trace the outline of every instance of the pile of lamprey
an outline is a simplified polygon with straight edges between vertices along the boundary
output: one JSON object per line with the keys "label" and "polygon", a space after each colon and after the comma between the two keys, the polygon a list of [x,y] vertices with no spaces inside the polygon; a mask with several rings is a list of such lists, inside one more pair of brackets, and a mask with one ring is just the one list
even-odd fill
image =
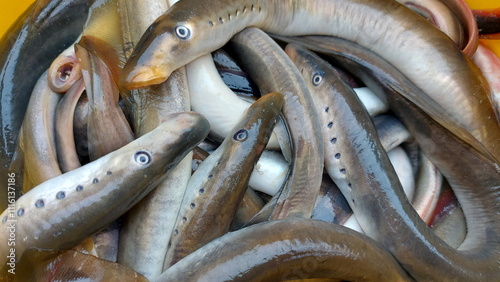
{"label": "pile of lamprey", "polygon": [[1,277],[9,281],[72,281],[80,278],[95,281],[274,281],[318,278],[339,281],[492,281],[500,278],[500,59],[478,43],[479,31],[472,11],[460,0],[398,2],[391,0],[265,0],[215,1],[101,0],[38,0],[15,22],[0,42],[0,151],[1,219],[0,245]]}

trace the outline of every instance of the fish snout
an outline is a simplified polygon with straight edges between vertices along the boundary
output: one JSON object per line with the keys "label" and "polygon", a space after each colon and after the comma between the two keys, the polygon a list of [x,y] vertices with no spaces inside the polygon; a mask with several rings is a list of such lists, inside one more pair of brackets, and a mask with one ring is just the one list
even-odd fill
{"label": "fish snout", "polygon": [[206,138],[206,137],[210,131],[210,125],[208,120],[202,115],[198,113],[194,112],[182,112],[180,113],[172,114],[172,118],[176,121],[174,122],[176,129],[181,137],[181,143],[197,143],[193,147]]}
{"label": "fish snout", "polygon": [[120,75],[120,88],[127,90],[131,90],[140,88],[152,85],[160,84],[168,78],[169,74],[162,69],[144,65],[142,64],[136,64],[133,60],[127,62],[122,71]]}

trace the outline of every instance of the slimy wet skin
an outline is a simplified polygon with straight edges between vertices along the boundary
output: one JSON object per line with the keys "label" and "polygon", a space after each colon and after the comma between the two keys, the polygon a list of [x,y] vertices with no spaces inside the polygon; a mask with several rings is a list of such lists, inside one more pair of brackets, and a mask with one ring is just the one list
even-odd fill
{"label": "slimy wet skin", "polygon": [[[42,0],[35,3],[19,18],[2,38],[0,45],[2,52],[0,52],[0,111],[0,162],[1,166],[0,183],[7,183],[8,169],[17,145],[17,138],[32,91],[37,80],[46,70],[57,56],[66,48],[75,41],[80,34],[86,18],[90,0]],[[0,192],[0,209],[6,208],[7,193]],[[19,171],[14,172],[20,175]]]}
{"label": "slimy wet skin", "polygon": [[[17,220],[16,225],[16,258],[19,258],[25,249],[32,247],[48,249],[64,249],[73,247],[89,236],[100,230],[116,219],[141,199],[163,179],[166,173],[182,159],[184,155],[205,138],[209,131],[208,121],[197,113],[179,113],[171,116],[169,120],[150,133],[107,155],[91,163],[42,183],[18,199],[15,207],[5,210],[1,216],[1,225],[4,231],[0,233],[0,241],[6,242],[9,235],[8,225],[13,217]],[[3,243],[0,253],[6,261],[9,251],[9,246]]]}
{"label": "slimy wet skin", "polygon": [[[291,165],[289,175],[282,190],[276,194],[278,198],[270,219],[280,219],[289,217],[304,218],[310,218],[320,189],[323,170],[324,156],[323,143],[321,139],[320,124],[311,96],[304,80],[295,66],[278,44],[262,31],[256,28],[248,28],[232,38],[230,45],[233,49],[236,57],[241,61],[242,65],[252,77],[263,92],[281,92],[285,97],[282,113],[290,136],[289,140],[291,151]],[[269,206],[274,201],[270,201],[265,206]]]}
{"label": "slimy wet skin", "polygon": [[224,141],[198,168],[192,176],[189,181],[170,242],[171,244],[166,256],[164,270],[189,254],[212,240],[221,236],[229,231],[231,221],[235,214],[238,206],[244,196],[252,170],[265,147],[279,115],[283,104],[283,95],[279,93],[268,93],[253,103],[233,129],[231,134]]}
{"label": "slimy wet skin", "polygon": [[178,262],[153,281],[278,281],[300,279],[327,278],[337,281],[413,281],[392,256],[378,244],[365,235],[338,225],[310,219],[287,219],[269,221],[248,227],[229,233],[214,240]]}
{"label": "slimy wet skin", "polygon": [[54,133],[55,125],[55,117],[56,107],[62,96],[63,95],[53,92],[49,87],[47,77],[47,72],[45,72],[39,79],[33,91],[19,135],[19,145],[18,150],[22,157],[18,160],[23,163],[24,169],[22,190],[25,193],[34,187],[49,179],[58,176],[62,173],[59,167],[57,160],[56,145]]}
{"label": "slimy wet skin", "polygon": [[[384,245],[392,253],[411,276],[418,280],[462,280],[489,281],[499,274],[497,259],[499,251],[500,218],[498,212],[500,173],[496,163],[444,128],[401,95],[402,91],[409,92],[418,90],[410,83],[400,84],[393,77],[398,71],[386,71],[391,68],[382,60],[371,52],[357,45],[338,39],[334,47],[339,53],[335,55],[337,63],[354,71],[381,96],[385,96],[391,108],[402,121],[415,138],[425,153],[447,179],[463,208],[467,223],[467,237],[458,249],[453,248],[437,237],[420,219],[409,203],[395,186],[388,184],[374,186],[368,191],[357,190],[355,201],[363,211],[357,211],[364,219],[372,237]],[[394,219],[387,222],[386,218]]]}
{"label": "slimy wet skin", "polygon": [[[484,145],[496,159],[500,161],[500,146],[496,146],[500,138],[500,126],[488,98],[489,89],[481,74],[466,55],[462,53],[452,40],[417,14],[397,2],[385,0],[378,1],[368,0],[321,0],[315,1],[269,0],[213,1],[184,0],[178,2],[154,22],[141,39],[125,66],[120,79],[122,87],[130,89],[160,83],[168,78],[172,71],[207,53],[221,47],[237,33],[247,27],[257,27],[267,32],[282,35],[330,35],[354,42],[376,53],[392,64],[428,95],[431,100],[443,109],[438,113],[441,120],[443,116],[451,118],[458,129],[467,131]],[[477,117],[470,113],[481,112]]]}

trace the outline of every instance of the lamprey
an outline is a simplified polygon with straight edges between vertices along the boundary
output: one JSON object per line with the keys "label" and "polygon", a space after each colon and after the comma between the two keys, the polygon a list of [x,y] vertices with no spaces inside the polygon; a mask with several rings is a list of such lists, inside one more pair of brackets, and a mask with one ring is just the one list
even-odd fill
{"label": "lamprey", "polygon": [[231,134],[225,140],[196,170],[189,181],[181,208],[176,221],[176,225],[170,240],[170,246],[165,261],[165,269],[212,240],[217,238],[229,231],[231,221],[245,193],[253,167],[264,149],[283,106],[283,95],[279,93],[270,93],[262,97],[250,106],[242,118],[233,129]]}
{"label": "lamprey", "polygon": [[33,91],[19,135],[19,148],[22,155],[20,161],[24,163],[23,186],[23,192],[25,193],[34,187],[51,178],[58,176],[62,173],[59,167],[56,150],[55,133],[55,114],[57,105],[63,95],[51,91],[47,78],[47,71],[39,79]]}
{"label": "lamprey", "polygon": [[378,244],[366,236],[338,225],[309,219],[286,219],[269,221],[248,227],[227,234],[214,240],[177,263],[153,281],[275,281],[318,278],[327,278],[348,281],[412,281],[394,258]]}
{"label": "lamprey", "polygon": [[[30,6],[18,19],[5,34],[0,41],[0,123],[0,183],[7,183],[8,169],[16,148],[18,135],[29,100],[37,80],[47,69],[55,58],[65,49],[75,41],[80,34],[88,12],[91,0],[40,0]],[[0,209],[6,208],[7,198],[6,189],[2,189],[0,193]],[[18,171],[10,171],[20,175]]]}
{"label": "lamprey", "polygon": [[[15,220],[17,240],[16,245],[17,260],[27,248],[34,247],[49,249],[64,249],[73,247],[89,236],[97,232],[119,217],[141,199],[163,179],[168,171],[178,163],[185,155],[189,151],[209,134],[208,121],[196,113],[173,114],[169,120],[153,131],[137,139],[125,146],[86,165],[46,181],[19,198],[15,205],[10,205],[1,215],[3,230],[0,234],[0,240],[6,242],[9,236],[8,226]],[[3,264],[10,252],[8,244],[4,244],[0,249]]]}
{"label": "lamprey", "polygon": [[290,217],[297,217],[310,218],[320,189],[324,163],[323,143],[321,139],[320,122],[310,93],[300,73],[285,53],[268,35],[256,28],[249,28],[237,34],[231,41],[231,45],[234,49],[235,57],[240,60],[242,65],[252,77],[263,92],[281,92],[285,97],[285,102],[283,106],[282,114],[289,132],[292,159],[289,175],[285,184],[278,196],[277,204],[272,213],[271,218],[276,219]]}
{"label": "lamprey", "polygon": [[376,53],[393,65],[426,94],[426,98],[441,109],[434,112],[439,120],[447,119],[446,123],[455,128],[454,132],[465,131],[481,142],[497,161],[500,160],[500,125],[488,99],[489,88],[480,72],[466,55],[462,53],[452,40],[423,18],[403,5],[392,0],[354,0],[350,1],[338,0],[252,0],[230,1],[224,0],[204,2],[197,0],[184,0],[178,2],[155,21],[143,36],[125,65],[119,83],[126,88],[138,88],[152,84],[157,84],[167,79],[171,72],[197,58],[221,47],[237,33],[247,27],[257,27],[267,32],[282,35],[327,35],[342,38],[356,43]]}
{"label": "lamprey", "polygon": [[[381,72],[379,66],[386,63],[373,53],[358,45],[340,41],[335,47],[343,50],[336,57],[336,62],[357,72],[366,84],[370,84],[378,95],[385,95],[391,108],[417,141],[426,155],[436,166],[451,185],[463,209],[467,224],[467,237],[457,250],[453,248],[434,235],[409,204],[399,189],[391,185],[375,186],[356,197],[356,203],[365,208],[365,219],[369,222],[366,226],[370,226],[376,240],[382,243],[416,280],[459,280],[490,281],[499,275],[498,263],[500,223],[498,210],[500,174],[496,163],[448,131],[402,96],[402,92],[419,91],[411,83],[399,84],[387,73],[393,73],[398,71]],[[394,219],[388,222],[385,218]],[[386,65],[383,69],[391,68]],[[374,187],[384,188],[379,190]]]}

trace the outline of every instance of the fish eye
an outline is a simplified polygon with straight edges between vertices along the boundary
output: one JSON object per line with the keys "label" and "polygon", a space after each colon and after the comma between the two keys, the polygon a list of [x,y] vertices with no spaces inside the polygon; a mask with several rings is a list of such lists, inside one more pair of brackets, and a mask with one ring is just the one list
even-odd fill
{"label": "fish eye", "polygon": [[152,158],[150,154],[148,152],[142,151],[138,151],[140,152],[136,152],[134,158],[135,162],[141,165],[146,165],[150,163]]}
{"label": "fish eye", "polygon": [[315,73],[312,77],[312,82],[314,86],[316,86],[320,85],[323,80],[323,75],[320,73]]}
{"label": "fish eye", "polygon": [[176,36],[183,40],[188,40],[191,35],[191,30],[187,27],[183,25],[179,25],[175,27],[175,32]]}
{"label": "fish eye", "polygon": [[244,129],[240,129],[233,135],[233,139],[236,141],[241,141],[239,142],[246,140],[248,136],[248,131]]}

